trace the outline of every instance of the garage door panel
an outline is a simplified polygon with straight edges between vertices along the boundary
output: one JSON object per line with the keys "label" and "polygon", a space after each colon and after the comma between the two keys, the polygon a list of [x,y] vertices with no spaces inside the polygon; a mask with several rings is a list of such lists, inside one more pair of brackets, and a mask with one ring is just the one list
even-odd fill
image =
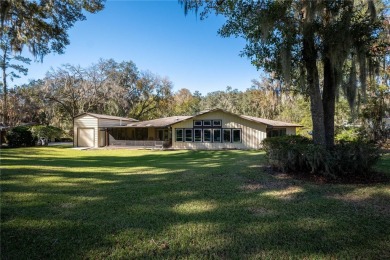
{"label": "garage door panel", "polygon": [[81,147],[93,147],[94,145],[94,129],[92,128],[79,128],[78,137],[78,146]]}

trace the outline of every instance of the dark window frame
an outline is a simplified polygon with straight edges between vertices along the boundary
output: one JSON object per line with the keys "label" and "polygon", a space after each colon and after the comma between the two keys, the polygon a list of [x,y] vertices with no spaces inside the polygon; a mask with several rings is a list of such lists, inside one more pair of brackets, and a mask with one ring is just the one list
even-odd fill
{"label": "dark window frame", "polygon": [[[209,143],[213,141],[213,134],[212,129],[203,129],[203,133],[202,138],[203,136],[203,142]],[[209,131],[210,134],[209,139],[207,142],[205,135],[205,131]]]}
{"label": "dark window frame", "polygon": [[[193,142],[193,130],[195,129],[191,128],[187,128],[185,129],[184,130],[184,142]],[[187,131],[191,131],[191,134],[187,136]],[[186,139],[188,138],[186,137],[190,137],[191,139],[190,141]]]}
{"label": "dark window frame", "polygon": [[[204,127],[211,127],[212,125],[212,121],[214,120],[203,120],[202,123]],[[204,124],[207,122],[209,122],[209,124]]]}
{"label": "dark window frame", "polygon": [[[215,127],[221,127],[222,125],[222,120],[220,119],[216,120],[212,120],[212,126]],[[215,124],[215,122],[219,122],[219,124]]]}
{"label": "dark window frame", "polygon": [[266,136],[267,138],[270,137],[274,137],[283,136],[287,135],[287,128],[268,128],[266,132]]}
{"label": "dark window frame", "polygon": [[[193,126],[195,127],[199,127],[203,126],[203,121],[201,120],[193,120]],[[198,125],[195,123],[199,122],[201,124]]]}
{"label": "dark window frame", "polygon": [[[231,143],[232,141],[232,135],[231,137],[232,133],[232,129],[230,128],[222,128],[222,142],[225,143]],[[225,141],[225,131],[228,131],[229,133],[230,140],[229,141]]]}
{"label": "dark window frame", "polygon": [[[212,139],[214,143],[221,143],[222,141],[222,129],[220,128],[216,128],[218,129],[213,129],[213,137]],[[215,139],[215,135],[216,137],[215,132],[218,131],[219,131],[219,139],[221,140],[217,141]]]}
{"label": "dark window frame", "polygon": [[[232,129],[231,139],[233,143],[241,143],[242,141],[242,129],[240,128],[236,128]],[[234,131],[235,133],[235,131],[239,131],[239,141],[235,141]]]}
{"label": "dark window frame", "polygon": [[[178,142],[184,142],[184,129],[180,128],[176,128],[175,131],[175,141]],[[182,140],[180,140],[182,141],[178,140],[178,131],[181,131],[182,132],[181,137]]]}
{"label": "dark window frame", "polygon": [[[203,133],[202,129],[195,129],[197,128],[193,129],[193,136],[194,134],[193,139],[194,142],[198,142],[199,144],[199,142],[203,142],[203,137],[202,139]],[[200,132],[200,140],[198,141],[196,139],[196,132]]]}

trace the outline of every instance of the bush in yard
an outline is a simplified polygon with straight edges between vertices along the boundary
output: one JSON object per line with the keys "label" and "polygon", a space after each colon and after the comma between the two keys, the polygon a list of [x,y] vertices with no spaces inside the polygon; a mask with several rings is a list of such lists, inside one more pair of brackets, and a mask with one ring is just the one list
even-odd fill
{"label": "bush in yard", "polygon": [[362,129],[361,129],[357,127],[346,127],[348,128],[340,129],[339,132],[335,137],[335,140],[338,142],[343,142],[348,141],[352,142],[360,140],[362,136]]}
{"label": "bush in yard", "polygon": [[379,158],[379,149],[375,144],[366,142],[360,140],[352,141],[342,141],[337,144],[330,151],[321,146],[313,144],[311,140],[307,138],[299,136],[284,136],[282,137],[276,137],[266,138],[263,142],[263,146],[267,154],[268,160],[272,167],[276,168],[284,172],[298,172],[308,174],[314,174],[321,175],[332,178],[363,177],[371,173],[372,167]]}
{"label": "bush in yard", "polygon": [[331,159],[333,160],[332,171],[335,175],[340,176],[347,176],[351,175],[362,176],[366,176],[372,172],[372,167],[378,160],[380,156],[380,149],[375,143],[358,140],[357,141],[347,142],[341,142],[335,145],[335,147],[331,151]]}
{"label": "bush in yard", "polygon": [[46,139],[46,142],[43,144],[46,145],[48,144],[48,140],[55,139],[55,138],[59,139],[63,133],[62,129],[53,126],[49,126],[40,125],[36,126],[33,126],[31,129],[33,136],[39,139]]}
{"label": "bush in yard", "polygon": [[30,146],[34,146],[36,140],[33,136],[29,128],[25,126],[18,126],[13,128],[7,133],[6,138],[9,147],[15,147]]}
{"label": "bush in yard", "polygon": [[263,141],[263,147],[267,154],[268,159],[270,164],[274,167],[279,169],[285,172],[294,171],[298,171],[304,169],[306,165],[304,161],[303,155],[303,151],[311,142],[311,140],[305,137],[301,136],[283,136],[279,137],[275,137],[267,138]]}

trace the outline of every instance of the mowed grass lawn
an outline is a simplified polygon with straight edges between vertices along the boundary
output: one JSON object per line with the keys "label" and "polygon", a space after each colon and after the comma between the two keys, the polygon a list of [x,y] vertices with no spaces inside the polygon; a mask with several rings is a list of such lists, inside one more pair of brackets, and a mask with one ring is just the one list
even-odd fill
{"label": "mowed grass lawn", "polygon": [[[265,156],[263,152],[253,151],[163,151],[99,150],[79,151],[64,147],[1,149],[1,259],[69,259],[138,258],[239,259],[256,258],[281,259],[285,258],[390,259],[390,184],[320,184],[291,178],[283,174],[271,174],[264,170]],[[378,163],[378,169],[390,173],[390,156],[388,155]]]}

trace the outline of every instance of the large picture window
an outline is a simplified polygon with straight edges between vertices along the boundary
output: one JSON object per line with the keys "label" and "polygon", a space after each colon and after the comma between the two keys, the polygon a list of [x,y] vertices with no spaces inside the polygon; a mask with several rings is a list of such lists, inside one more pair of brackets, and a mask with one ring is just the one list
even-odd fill
{"label": "large picture window", "polygon": [[[198,128],[191,128],[183,129],[177,128],[179,129],[175,129],[175,138],[176,142],[209,142],[220,143],[222,142],[227,143],[238,142],[242,142],[242,129],[236,128],[212,128],[208,129]],[[285,134],[286,129],[269,129],[267,132],[268,135],[272,134],[276,134],[281,135]]]}
{"label": "large picture window", "polygon": [[194,142],[202,142],[202,129],[194,129]]}
{"label": "large picture window", "polygon": [[233,135],[233,142],[241,142],[241,129],[233,129],[232,132],[233,132],[232,137]]}
{"label": "large picture window", "polygon": [[214,129],[213,132],[213,142],[221,142],[221,129]]}
{"label": "large picture window", "polygon": [[203,138],[204,142],[211,142],[212,138],[211,133],[211,129],[204,129],[203,132]]}
{"label": "large picture window", "polygon": [[176,141],[178,142],[182,142],[183,140],[183,129],[176,129]]}
{"label": "large picture window", "polygon": [[185,141],[188,142],[192,142],[193,136],[192,137],[193,133],[193,130],[191,129],[185,129]]}
{"label": "large picture window", "polygon": [[223,129],[223,142],[231,142],[231,129]]}

